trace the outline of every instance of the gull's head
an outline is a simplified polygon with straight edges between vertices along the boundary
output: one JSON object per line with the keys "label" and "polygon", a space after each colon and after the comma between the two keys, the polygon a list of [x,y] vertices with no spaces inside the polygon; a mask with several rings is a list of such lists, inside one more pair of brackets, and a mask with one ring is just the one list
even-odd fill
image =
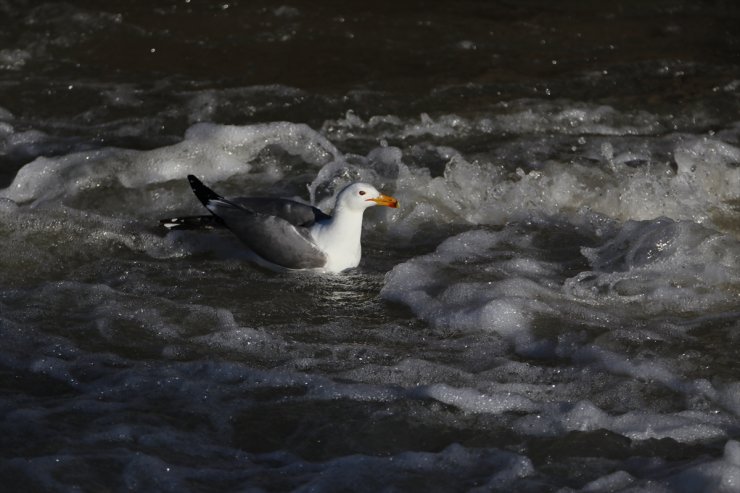
{"label": "gull's head", "polygon": [[394,208],[398,207],[398,201],[393,197],[380,193],[374,186],[364,183],[354,183],[342,189],[337,198],[337,207],[345,207],[352,210],[363,211],[367,208],[378,205]]}

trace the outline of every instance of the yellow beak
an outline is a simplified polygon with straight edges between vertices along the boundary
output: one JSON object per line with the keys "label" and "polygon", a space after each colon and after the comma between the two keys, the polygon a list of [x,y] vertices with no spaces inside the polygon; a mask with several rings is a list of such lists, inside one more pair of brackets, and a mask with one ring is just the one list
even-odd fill
{"label": "yellow beak", "polygon": [[398,200],[393,197],[386,195],[382,194],[375,198],[367,199],[367,201],[374,201],[377,205],[386,206],[393,208],[398,208]]}

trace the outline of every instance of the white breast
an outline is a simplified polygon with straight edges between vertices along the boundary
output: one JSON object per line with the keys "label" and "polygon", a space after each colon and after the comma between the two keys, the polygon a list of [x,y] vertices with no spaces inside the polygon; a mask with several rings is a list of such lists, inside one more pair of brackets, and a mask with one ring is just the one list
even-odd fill
{"label": "white breast", "polygon": [[351,211],[342,211],[329,220],[314,224],[311,229],[311,234],[315,244],[327,255],[327,261],[323,269],[327,272],[336,273],[359,265],[361,254],[362,211],[357,212]]}

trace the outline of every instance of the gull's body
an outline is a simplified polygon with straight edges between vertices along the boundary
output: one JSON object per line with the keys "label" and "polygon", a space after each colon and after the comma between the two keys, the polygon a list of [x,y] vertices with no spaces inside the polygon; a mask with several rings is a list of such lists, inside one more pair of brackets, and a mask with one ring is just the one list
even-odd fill
{"label": "gull's body", "polygon": [[198,225],[224,226],[233,232],[257,257],[261,264],[284,269],[310,269],[331,273],[337,273],[357,266],[361,258],[361,238],[363,214],[367,208],[377,205],[397,207],[397,199],[381,194],[373,186],[363,183],[355,183],[346,187],[338,194],[332,217],[314,207],[285,199],[259,198],[242,198],[225,199],[214,192],[190,174],[188,178],[196,196],[214,216],[206,217],[175,218],[161,222],[170,229],[183,229],[198,223]]}

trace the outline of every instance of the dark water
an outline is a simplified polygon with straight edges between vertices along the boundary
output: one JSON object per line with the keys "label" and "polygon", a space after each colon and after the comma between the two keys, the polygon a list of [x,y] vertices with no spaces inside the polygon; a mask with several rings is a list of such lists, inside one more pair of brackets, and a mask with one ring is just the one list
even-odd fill
{"label": "dark water", "polygon": [[[740,4],[731,1],[581,2],[245,2],[40,2],[0,0],[0,444],[0,476],[8,491],[687,491],[740,491],[740,369],[737,358],[740,299]],[[311,200],[328,211],[337,190],[351,180],[369,181],[401,200],[400,209],[366,213],[361,267],[339,276],[270,273],[245,261],[239,244],[227,235],[161,232],[158,218],[202,212],[184,178],[192,172],[226,195],[272,194]]]}

